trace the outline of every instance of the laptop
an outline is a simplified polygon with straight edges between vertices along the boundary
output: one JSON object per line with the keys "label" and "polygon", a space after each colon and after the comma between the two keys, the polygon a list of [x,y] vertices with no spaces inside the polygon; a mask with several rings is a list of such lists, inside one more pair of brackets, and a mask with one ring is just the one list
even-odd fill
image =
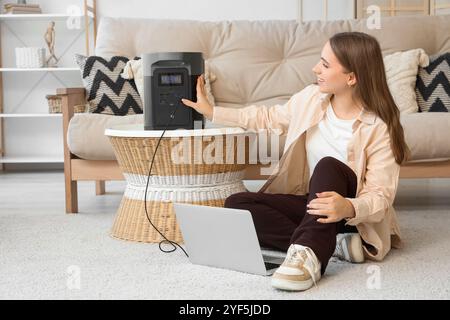
{"label": "laptop", "polygon": [[185,247],[191,263],[201,265],[227,269],[260,275],[272,275],[284,260],[287,253],[260,247],[250,211],[246,210],[227,208],[196,205],[181,203],[173,203],[174,209],[184,241]]}

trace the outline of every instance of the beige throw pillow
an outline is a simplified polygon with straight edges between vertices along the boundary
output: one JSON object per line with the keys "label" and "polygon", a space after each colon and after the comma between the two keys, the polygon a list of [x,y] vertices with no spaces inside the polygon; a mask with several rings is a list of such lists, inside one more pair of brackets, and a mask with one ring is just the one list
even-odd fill
{"label": "beige throw pillow", "polygon": [[[144,101],[144,83],[143,72],[142,59],[137,60],[132,60],[128,61],[125,67],[121,76],[126,79],[134,79],[136,86],[142,101]],[[210,71],[209,63],[205,62],[205,74],[204,72],[205,80],[205,87],[207,95],[207,99],[213,107],[215,104],[215,99],[212,93],[211,84],[213,82],[216,80],[215,74]]]}
{"label": "beige throw pillow", "polygon": [[419,66],[424,67],[428,66],[429,62],[429,58],[423,49],[415,49],[402,52],[398,52],[385,56],[384,59],[387,81],[391,93],[400,111],[401,115],[418,112],[418,106],[416,96],[415,87]]}

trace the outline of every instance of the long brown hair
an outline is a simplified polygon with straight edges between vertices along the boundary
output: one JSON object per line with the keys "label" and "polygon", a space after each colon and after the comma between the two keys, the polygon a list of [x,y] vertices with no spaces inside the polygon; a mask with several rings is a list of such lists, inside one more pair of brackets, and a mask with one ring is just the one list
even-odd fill
{"label": "long brown hair", "polygon": [[353,97],[362,103],[365,109],[374,113],[386,123],[390,135],[391,147],[397,163],[401,164],[407,161],[410,156],[410,151],[405,141],[403,128],[400,122],[400,112],[396,105],[388,87],[382,53],[379,43],[376,38],[365,33],[357,32],[345,32],[336,34],[329,40],[332,50],[343,67],[349,72],[354,72],[357,82],[353,89]]}

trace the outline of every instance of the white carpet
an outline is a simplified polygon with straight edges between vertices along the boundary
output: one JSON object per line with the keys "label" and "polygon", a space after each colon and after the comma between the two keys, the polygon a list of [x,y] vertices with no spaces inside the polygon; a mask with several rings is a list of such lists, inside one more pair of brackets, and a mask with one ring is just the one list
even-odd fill
{"label": "white carpet", "polygon": [[[109,234],[123,188],[123,181],[107,184],[107,195],[95,196],[93,183],[80,183],[80,212],[77,216],[63,214],[63,178],[60,172],[43,175],[21,174],[0,174],[0,270],[0,299],[349,299],[450,299],[450,276],[450,215],[448,203],[444,206],[397,209],[406,245],[403,250],[393,250],[384,262],[356,265],[335,261],[330,263],[325,275],[316,287],[305,292],[289,293],[275,290],[270,287],[270,278],[231,271],[192,265],[180,250],[170,254],[160,252],[157,245],[128,242],[111,238]],[[379,289],[373,281],[379,270],[380,278]],[[80,288],[77,288],[76,274],[79,270]]]}

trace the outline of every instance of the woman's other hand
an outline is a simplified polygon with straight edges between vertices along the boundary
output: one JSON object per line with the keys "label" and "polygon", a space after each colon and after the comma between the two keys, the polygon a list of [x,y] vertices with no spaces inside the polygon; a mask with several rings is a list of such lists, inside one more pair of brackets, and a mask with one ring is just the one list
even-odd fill
{"label": "woman's other hand", "polygon": [[329,223],[338,222],[346,218],[353,218],[355,214],[354,208],[351,202],[336,192],[330,191],[326,192],[317,193],[318,198],[311,200],[307,206],[307,213],[315,215],[324,216],[327,218],[321,218],[317,219],[318,222],[325,223]]}

